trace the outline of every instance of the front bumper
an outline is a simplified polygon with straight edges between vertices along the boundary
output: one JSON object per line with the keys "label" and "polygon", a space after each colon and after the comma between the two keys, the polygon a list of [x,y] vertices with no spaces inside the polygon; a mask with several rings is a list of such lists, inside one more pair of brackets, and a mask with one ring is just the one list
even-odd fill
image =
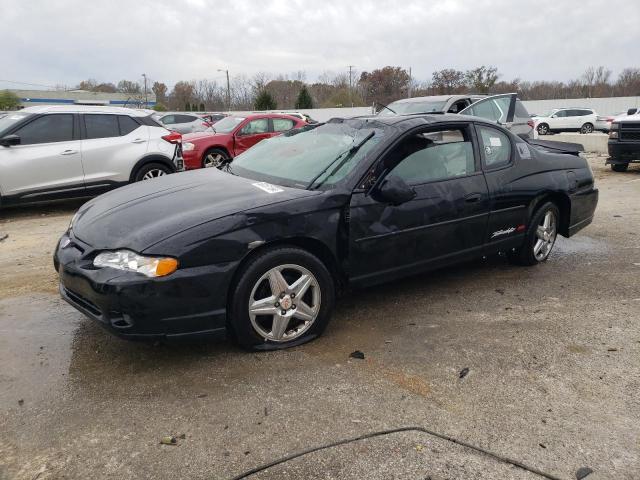
{"label": "front bumper", "polygon": [[640,161],[640,142],[610,141],[608,143],[608,148],[609,158],[606,162],[606,164],[614,164],[634,162]]}
{"label": "front bumper", "polygon": [[201,153],[197,149],[193,149],[195,150],[183,151],[184,166],[185,170],[198,169],[202,167],[201,159]]}
{"label": "front bumper", "polygon": [[227,286],[235,265],[229,264],[180,269],[167,277],[151,278],[131,272],[125,272],[109,268],[93,268],[93,259],[98,252],[92,250],[90,246],[75,238],[71,232],[63,236],[54,256],[54,265],[59,274],[61,295],[64,300],[111,332],[124,338],[139,339],[175,338],[207,336],[223,337],[226,332],[226,298]]}

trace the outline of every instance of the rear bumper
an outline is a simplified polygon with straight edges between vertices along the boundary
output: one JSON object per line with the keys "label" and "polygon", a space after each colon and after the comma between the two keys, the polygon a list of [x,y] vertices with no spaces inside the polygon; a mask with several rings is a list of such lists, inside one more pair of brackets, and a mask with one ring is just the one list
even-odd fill
{"label": "rear bumper", "polygon": [[226,286],[233,268],[229,264],[181,269],[166,278],[148,278],[141,275],[107,268],[96,269],[92,267],[93,252],[75,238],[63,248],[57,247],[53,262],[59,274],[61,297],[75,308],[114,334],[128,339],[175,339],[189,337],[224,337],[226,332]]}
{"label": "rear bumper", "polygon": [[567,233],[569,237],[573,235],[590,224],[592,222],[598,201],[599,194],[598,189],[593,189],[571,195],[571,207],[570,220]]}
{"label": "rear bumper", "polygon": [[616,164],[634,162],[640,161],[640,142],[631,142],[609,141],[608,146],[609,159],[606,162],[606,164]]}

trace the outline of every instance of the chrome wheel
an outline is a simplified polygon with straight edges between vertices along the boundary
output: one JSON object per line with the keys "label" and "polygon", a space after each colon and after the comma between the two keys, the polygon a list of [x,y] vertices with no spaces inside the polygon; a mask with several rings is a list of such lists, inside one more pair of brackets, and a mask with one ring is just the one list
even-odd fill
{"label": "chrome wheel", "polygon": [[251,323],[256,333],[266,340],[277,342],[285,342],[293,340],[303,335],[313,325],[317,318],[320,310],[321,298],[320,286],[314,275],[304,267],[292,264],[285,264],[270,269],[256,282],[249,297],[248,310]]}
{"label": "chrome wheel", "polygon": [[221,153],[213,152],[206,155],[203,163],[205,168],[217,168],[223,165],[225,158]]}
{"label": "chrome wheel", "polygon": [[155,178],[166,175],[165,171],[161,169],[152,169],[147,172],[146,172],[142,178],[142,180],[147,180]]}
{"label": "chrome wheel", "polygon": [[549,130],[548,126],[546,124],[542,124],[537,127],[538,132],[540,135],[544,135],[548,134]]}
{"label": "chrome wheel", "polygon": [[533,246],[533,253],[537,261],[544,261],[548,256],[555,242],[557,233],[556,224],[556,218],[553,211],[549,210],[545,214],[536,230],[536,240]]}

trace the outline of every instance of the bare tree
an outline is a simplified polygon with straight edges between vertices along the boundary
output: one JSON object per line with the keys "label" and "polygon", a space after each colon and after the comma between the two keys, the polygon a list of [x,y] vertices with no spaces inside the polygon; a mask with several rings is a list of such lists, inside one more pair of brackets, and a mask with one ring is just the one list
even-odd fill
{"label": "bare tree", "polygon": [[432,77],[432,86],[439,94],[451,94],[457,92],[464,86],[465,76],[463,72],[455,69],[444,69],[439,71],[433,72]]}

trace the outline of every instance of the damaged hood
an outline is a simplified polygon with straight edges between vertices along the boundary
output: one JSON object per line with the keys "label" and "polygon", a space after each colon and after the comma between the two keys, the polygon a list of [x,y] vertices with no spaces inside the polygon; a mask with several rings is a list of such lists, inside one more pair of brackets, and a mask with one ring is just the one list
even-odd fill
{"label": "damaged hood", "polygon": [[190,228],[241,212],[269,205],[314,195],[316,192],[273,185],[225,173],[214,168],[170,175],[120,188],[96,198],[81,207],[74,219],[72,229],[75,236],[95,249],[117,249],[124,248],[139,252],[150,246]]}

